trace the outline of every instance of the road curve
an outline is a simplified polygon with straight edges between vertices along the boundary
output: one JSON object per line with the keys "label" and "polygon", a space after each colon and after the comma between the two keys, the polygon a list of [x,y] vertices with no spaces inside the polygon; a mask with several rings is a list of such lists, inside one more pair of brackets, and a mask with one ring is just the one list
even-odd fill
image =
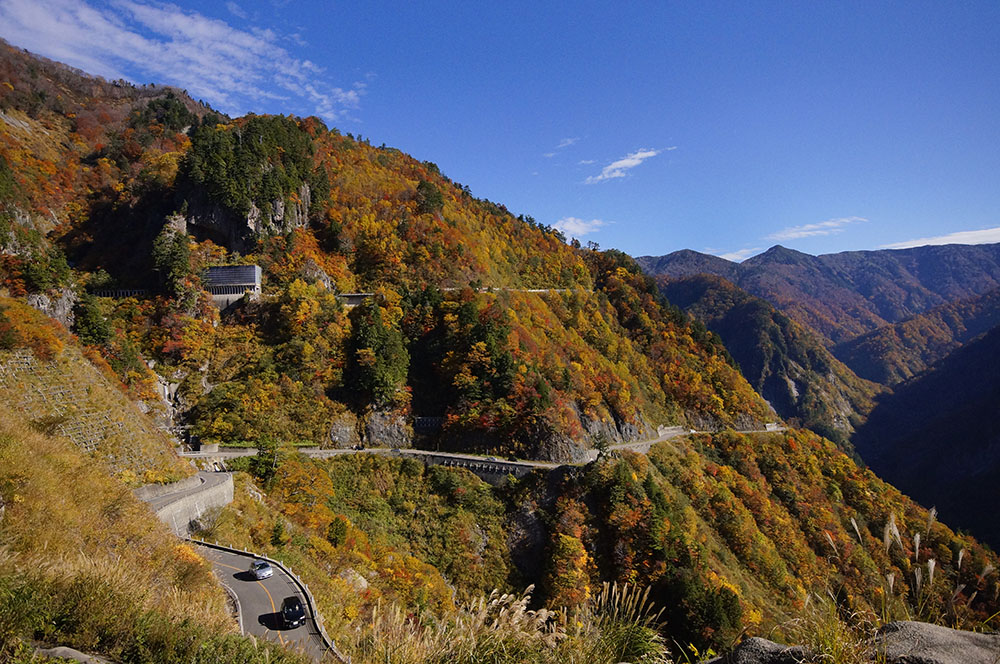
{"label": "road curve", "polygon": [[199,479],[199,483],[189,488],[171,492],[146,500],[155,512],[159,512],[164,507],[189,496],[195,495],[227,481],[229,473],[217,473],[201,471],[197,474]]}
{"label": "road curve", "polygon": [[[254,555],[229,552],[192,541],[198,547],[199,553],[211,562],[217,577],[238,597],[243,626],[245,633],[277,642],[291,649],[301,651],[318,662],[329,656],[329,661],[334,661],[320,633],[309,603],[293,579],[280,568],[272,565],[274,572],[272,577],[262,580],[256,580],[247,572]],[[282,623],[280,612],[282,599],[293,595],[298,597],[306,609],[307,619],[302,626],[287,630]]]}
{"label": "road curve", "polygon": [[[251,553],[236,552],[190,540],[212,565],[215,573],[222,583],[237,596],[239,607],[241,628],[245,633],[264,638],[303,652],[315,661],[335,661],[321,634],[316,617],[312,612],[312,606],[296,582],[280,566],[272,565],[274,572],[272,577],[259,581],[253,578],[247,570],[255,556]],[[189,481],[181,484],[181,488],[145,500],[157,513],[179,500],[197,495],[229,480],[229,473],[214,473],[201,471],[197,476],[199,481],[193,484]],[[293,595],[298,596],[306,610],[307,619],[303,626],[292,629],[285,629],[280,616],[280,609],[283,598]]]}

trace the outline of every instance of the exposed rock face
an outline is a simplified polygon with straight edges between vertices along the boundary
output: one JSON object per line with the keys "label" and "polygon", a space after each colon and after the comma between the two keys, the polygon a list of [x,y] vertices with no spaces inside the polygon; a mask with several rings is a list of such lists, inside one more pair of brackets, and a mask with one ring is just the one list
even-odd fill
{"label": "exposed rock face", "polygon": [[548,540],[548,532],[537,511],[529,504],[523,504],[507,518],[505,530],[507,535],[507,547],[511,554],[511,561],[524,578],[532,579],[541,577],[545,561],[545,550]]}
{"label": "exposed rock face", "polygon": [[66,287],[58,291],[58,297],[51,298],[44,294],[33,294],[28,296],[27,301],[29,305],[61,323],[65,328],[70,329],[74,322],[73,308],[77,300],[75,293]]}
{"label": "exposed rock face", "polygon": [[956,630],[927,623],[900,621],[882,627],[877,638],[876,653],[889,664],[997,664],[1000,660],[1000,634],[987,634]]}
{"label": "exposed rock face", "polygon": [[185,221],[185,226],[196,235],[203,234],[222,244],[231,250],[246,252],[252,249],[261,236],[287,233],[296,228],[304,227],[308,222],[308,212],[311,200],[311,192],[308,184],[302,184],[297,193],[297,200],[291,205],[287,205],[284,199],[275,200],[265,205],[263,210],[252,204],[245,217],[238,217],[224,209],[220,205],[204,199],[190,204]]}
{"label": "exposed rock face", "polygon": [[347,568],[341,572],[338,576],[356,592],[363,592],[368,588],[369,584],[367,580],[362,575],[352,568]]}
{"label": "exposed rock face", "polygon": [[[888,624],[880,630],[866,660],[873,663],[888,664],[997,664],[1000,660],[1000,634],[986,634],[957,630],[926,623],[901,621]],[[802,662],[822,660],[801,646],[786,646],[756,637],[746,639],[727,655],[710,660],[707,664],[798,664]]]}
{"label": "exposed rock face", "polygon": [[369,412],[365,418],[363,436],[364,443],[369,446],[403,448],[412,447],[413,433],[412,428],[408,423],[404,414],[396,411],[375,410]]}
{"label": "exposed rock face", "polygon": [[329,436],[331,447],[336,448],[352,448],[360,442],[360,437],[358,433],[358,425],[357,418],[349,411],[345,411],[332,422],[330,427]]}
{"label": "exposed rock face", "polygon": [[729,654],[709,661],[705,664],[801,664],[807,661],[811,661],[811,653],[800,646],[788,646],[780,644],[758,637],[746,638]]}
{"label": "exposed rock face", "polygon": [[310,283],[320,282],[329,290],[333,290],[334,284],[333,280],[326,271],[319,266],[313,258],[308,258],[303,264],[299,271],[301,277]]}
{"label": "exposed rock face", "polygon": [[541,438],[538,443],[535,458],[544,461],[549,461],[557,463],[577,463],[592,460],[587,447],[565,434],[554,432],[548,432],[548,434]]}

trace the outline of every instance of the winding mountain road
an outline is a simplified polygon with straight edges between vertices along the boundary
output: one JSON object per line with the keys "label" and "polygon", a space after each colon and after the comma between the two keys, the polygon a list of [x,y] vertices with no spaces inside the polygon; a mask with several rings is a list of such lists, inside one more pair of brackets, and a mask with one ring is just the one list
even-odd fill
{"label": "winding mountain road", "polygon": [[[195,542],[191,542],[197,545],[201,554],[210,561],[217,576],[238,598],[242,625],[245,633],[275,641],[294,650],[300,650],[316,661],[322,661],[329,653],[305,596],[292,578],[279,567],[273,565],[274,575],[266,579],[256,580],[248,571],[251,561],[255,558],[250,554],[242,554],[223,550]],[[293,629],[286,629],[282,622],[280,611],[282,600],[290,596],[297,596],[306,608],[307,619],[303,625]]]}
{"label": "winding mountain road", "polygon": [[[307,596],[303,586],[278,564],[272,562],[273,576],[259,581],[248,572],[251,563],[256,557],[253,553],[237,551],[215,545],[189,540],[212,565],[215,573],[220,580],[236,597],[238,618],[242,632],[273,641],[303,653],[318,662],[339,660],[348,661],[328,645],[322,634],[318,617],[313,613],[313,603]],[[176,489],[145,499],[161,519],[171,525],[170,512],[183,501],[198,503],[206,493],[232,480],[229,473],[198,472],[196,482],[190,479],[178,483]],[[280,613],[281,601],[288,596],[298,596],[306,610],[306,622],[295,629],[285,629]]]}

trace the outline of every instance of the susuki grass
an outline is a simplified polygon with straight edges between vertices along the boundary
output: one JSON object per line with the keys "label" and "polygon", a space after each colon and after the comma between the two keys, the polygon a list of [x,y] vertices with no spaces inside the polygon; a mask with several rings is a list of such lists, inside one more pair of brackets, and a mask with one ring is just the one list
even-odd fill
{"label": "susuki grass", "polygon": [[350,649],[358,664],[464,664],[522,662],[581,664],[612,664],[624,661],[646,664],[657,664],[670,662],[665,644],[656,629],[659,614],[648,601],[648,592],[632,586],[605,585],[589,603],[579,609],[568,611],[530,610],[531,586],[521,595],[494,593],[463,603],[452,615],[442,618],[407,615],[397,605],[379,606],[356,634]]}

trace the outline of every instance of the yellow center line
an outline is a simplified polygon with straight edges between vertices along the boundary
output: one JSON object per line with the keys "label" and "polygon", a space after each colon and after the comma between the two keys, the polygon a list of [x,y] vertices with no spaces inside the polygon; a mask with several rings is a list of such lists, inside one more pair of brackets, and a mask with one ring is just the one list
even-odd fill
{"label": "yellow center line", "polygon": [[[273,599],[269,591],[260,580],[256,580],[256,582],[264,591],[267,595],[272,609],[272,613],[277,613]],[[217,565],[241,572],[246,571],[237,567],[216,561],[212,561]],[[280,632],[276,630],[275,632],[278,637],[279,641],[283,646],[286,645],[284,640]]]}

